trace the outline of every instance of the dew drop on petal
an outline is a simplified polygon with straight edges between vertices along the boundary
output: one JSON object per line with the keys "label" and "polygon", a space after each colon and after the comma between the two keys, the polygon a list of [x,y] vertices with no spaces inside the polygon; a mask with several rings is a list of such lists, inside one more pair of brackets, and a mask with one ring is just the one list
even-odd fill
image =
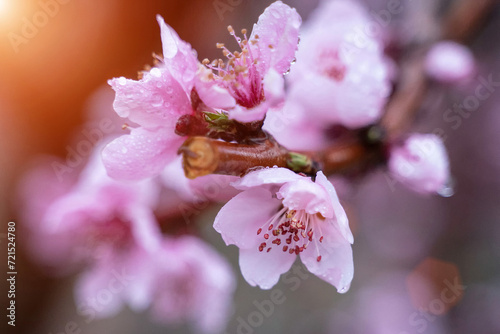
{"label": "dew drop on petal", "polygon": [[124,85],[126,85],[127,81],[125,77],[122,77],[118,78],[118,83],[123,86]]}
{"label": "dew drop on petal", "polygon": [[151,72],[151,75],[158,78],[161,77],[161,73],[160,69],[155,67],[156,68],[151,69],[150,74]]}
{"label": "dew drop on petal", "polygon": [[454,187],[454,183],[453,179],[450,179],[441,189],[437,191],[438,194],[443,197],[447,198],[452,197],[455,193]]}
{"label": "dew drop on petal", "polygon": [[346,286],[341,288],[341,289],[338,290],[338,292],[342,294],[347,292],[349,290],[350,286],[350,284]]}

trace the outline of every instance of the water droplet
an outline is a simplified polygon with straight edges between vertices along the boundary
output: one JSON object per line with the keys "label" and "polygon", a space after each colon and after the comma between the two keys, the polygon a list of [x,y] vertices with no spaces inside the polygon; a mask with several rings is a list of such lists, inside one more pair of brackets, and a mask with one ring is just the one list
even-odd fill
{"label": "water droplet", "polygon": [[118,83],[121,85],[126,85],[127,81],[125,77],[121,77],[119,78],[118,79]]}
{"label": "water droplet", "polygon": [[173,88],[170,86],[168,86],[166,90],[167,94],[172,94],[173,92]]}
{"label": "water droplet", "polygon": [[346,285],[348,286],[345,286],[338,290],[338,292],[342,294],[347,292],[349,290],[350,286],[350,284]]}
{"label": "water droplet", "polygon": [[161,71],[160,69],[155,67],[156,68],[152,68],[150,72],[151,75],[158,78],[161,77]]}
{"label": "water droplet", "polygon": [[154,95],[152,98],[152,99],[151,103],[153,107],[161,107],[163,104],[163,98],[159,95]]}
{"label": "water droplet", "polygon": [[436,192],[441,196],[447,198],[451,197],[455,194],[455,190],[454,189],[455,183],[453,179],[451,177],[444,186],[439,190]]}
{"label": "water droplet", "polygon": [[124,154],[126,154],[128,151],[129,150],[125,147],[122,147],[121,152]]}
{"label": "water droplet", "polygon": [[277,11],[272,11],[271,13],[276,19],[280,19],[281,18],[281,14]]}

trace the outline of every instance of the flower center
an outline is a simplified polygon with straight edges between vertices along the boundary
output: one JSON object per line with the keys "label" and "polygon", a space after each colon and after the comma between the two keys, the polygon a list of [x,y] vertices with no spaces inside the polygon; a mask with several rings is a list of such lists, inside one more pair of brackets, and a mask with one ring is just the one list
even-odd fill
{"label": "flower center", "polygon": [[[287,208],[283,208],[261,227],[257,231],[257,235],[262,235],[264,241],[260,244],[258,248],[260,252],[270,252],[274,246],[281,247],[282,251],[297,255],[304,251],[308,247],[311,242],[323,243],[323,237],[320,224],[326,219],[319,214],[309,214],[302,210],[291,210]],[[319,262],[322,258],[317,247],[317,261]],[[319,239],[315,233],[315,230],[319,230]]]}
{"label": "flower center", "polygon": [[226,88],[235,99],[239,105],[247,108],[251,108],[261,103],[264,99],[264,94],[262,82],[262,76],[257,70],[256,65],[259,60],[249,47],[249,43],[253,45],[258,44],[259,35],[255,35],[255,39],[249,41],[247,37],[247,30],[243,28],[242,33],[245,36],[243,40],[235,34],[234,29],[228,25],[228,31],[236,40],[242,52],[230,52],[222,43],[218,43],[217,47],[221,49],[223,54],[229,61],[225,62],[221,59],[216,59],[211,62],[207,59],[203,60],[203,64],[213,71],[209,77],[215,80],[222,86]]}
{"label": "flower center", "polygon": [[346,71],[346,67],[339,57],[337,50],[324,50],[319,57],[319,63],[321,67],[321,72],[328,77],[333,80],[341,82],[345,76]]}
{"label": "flower center", "polygon": [[105,221],[90,221],[88,224],[84,239],[85,237],[85,249],[92,250],[93,256],[99,256],[100,252],[109,249],[114,249],[114,250],[126,248],[130,243],[132,239],[132,233],[130,223],[121,219],[119,216],[114,216],[110,219]]}

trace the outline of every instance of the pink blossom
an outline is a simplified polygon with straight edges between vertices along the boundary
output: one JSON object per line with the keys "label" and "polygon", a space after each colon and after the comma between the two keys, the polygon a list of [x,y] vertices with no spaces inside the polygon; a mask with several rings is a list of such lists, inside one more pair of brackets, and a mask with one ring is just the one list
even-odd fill
{"label": "pink blossom", "polygon": [[288,78],[290,89],[288,99],[301,106],[307,118],[313,119],[319,128],[334,124],[340,124],[350,128],[362,127],[378,121],[390,92],[390,73],[387,60],[384,56],[382,43],[366,33],[366,28],[372,20],[360,5],[353,1],[336,1],[324,2],[311,17],[307,24],[301,32],[301,41],[297,55],[297,61],[294,65]]}
{"label": "pink blossom", "polygon": [[434,79],[443,82],[455,82],[466,79],[471,77],[475,71],[475,63],[473,54],[466,46],[450,41],[442,41],[433,46],[428,53],[425,62],[425,69],[428,75]]}
{"label": "pink blossom", "polygon": [[163,58],[162,63],[148,71],[143,72],[143,78],[137,81],[121,77],[110,80],[109,83],[116,92],[114,108],[118,115],[127,119],[140,126],[132,128],[130,134],[124,135],[111,142],[103,151],[103,159],[109,175],[115,178],[128,180],[139,179],[158,175],[161,171],[175,156],[178,148],[185,138],[175,134],[175,126],[179,117],[193,113],[190,97],[191,91],[195,84],[195,79],[199,64],[195,52],[188,43],[182,41],[173,29],[166,24],[159,15],[157,18],[160,25],[163,48]]}
{"label": "pink blossom", "polygon": [[228,263],[215,251],[198,238],[187,236],[174,238],[165,238],[158,252],[145,256],[138,256],[135,269],[136,277],[131,284],[129,291],[133,296],[132,304],[138,307],[146,305],[150,307],[152,315],[159,322],[169,324],[175,324],[185,321],[193,323],[197,330],[206,333],[220,333],[229,319],[232,295],[235,288],[235,278]]}
{"label": "pink blossom", "polygon": [[[153,211],[157,203],[159,188],[153,181],[144,181],[137,183],[121,183],[108,177],[100,158],[99,150],[96,150],[76,182],[70,186],[65,186],[59,191],[59,184],[52,178],[47,178],[47,173],[34,173],[24,187],[25,204],[28,209],[37,207],[38,216],[28,215],[27,225],[34,233],[33,238],[47,239],[38,243],[39,249],[34,249],[35,255],[41,262],[53,265],[54,261],[49,256],[54,253],[53,249],[64,254],[57,256],[62,259],[56,264],[65,267],[85,264],[92,266],[96,263],[105,263],[110,264],[120,262],[138,247],[150,251],[159,247],[160,233]],[[52,180],[47,186],[48,190],[41,193],[37,189],[44,180]],[[49,201],[42,200],[49,190],[58,194],[51,197]]]}
{"label": "pink blossom", "polygon": [[276,284],[281,274],[289,270],[298,254],[308,270],[337,288],[339,292],[347,291],[353,276],[353,268],[351,244],[353,240],[346,214],[340,203],[334,188],[321,171],[314,182],[309,178],[298,175],[287,169],[281,168],[269,168],[249,173],[233,186],[244,191],[233,198],[221,209],[214,222],[214,227],[222,236],[227,245],[234,244],[240,248],[240,268],[245,279],[253,286],[257,285],[264,289],[269,289]]}
{"label": "pink blossom", "polygon": [[443,142],[438,136],[430,134],[414,134],[407,139],[402,145],[397,145],[391,149],[388,165],[391,173],[396,179],[413,190],[420,193],[433,193],[442,190],[446,185],[450,177],[448,157]]}
{"label": "pink blossom", "polygon": [[[207,66],[217,73],[207,73],[206,82],[213,78],[219,87],[226,89],[234,99],[234,104],[226,98],[224,105],[210,102],[209,106],[219,109],[226,108],[230,118],[243,122],[249,122],[262,120],[270,108],[278,105],[284,100],[284,83],[283,74],[287,73],[294,58],[298,43],[299,29],[302,20],[296,10],[284,4],[280,1],[276,1],[268,7],[260,17],[253,29],[250,38],[247,38],[246,30],[243,31],[244,39],[237,37],[232,27],[228,27],[230,34],[234,36],[242,51],[232,53],[225,46],[220,45],[224,54],[229,60],[227,64],[217,61]],[[200,96],[204,99],[205,93],[200,90]]]}

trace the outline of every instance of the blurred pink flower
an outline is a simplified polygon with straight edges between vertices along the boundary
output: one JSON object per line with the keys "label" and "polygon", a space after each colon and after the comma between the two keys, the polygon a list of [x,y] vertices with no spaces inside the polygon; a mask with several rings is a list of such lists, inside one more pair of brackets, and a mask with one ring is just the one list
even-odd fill
{"label": "blurred pink flower", "polygon": [[451,83],[463,80],[471,77],[475,71],[475,62],[473,54],[466,46],[450,41],[442,41],[433,46],[428,53],[425,62],[425,70],[429,76],[438,81]]}
{"label": "blurred pink flower", "polygon": [[316,122],[317,127],[335,124],[340,124],[350,128],[362,127],[377,121],[382,114],[383,108],[390,93],[390,79],[389,62],[383,53],[383,46],[380,41],[365,32],[371,21],[364,8],[355,1],[339,0],[341,1],[325,1],[312,15],[308,23],[301,32],[301,41],[297,55],[297,61],[292,68],[288,80],[290,86],[289,99],[300,106],[309,118]]}
{"label": "blurred pink flower", "polygon": [[[223,49],[223,53],[229,60],[227,65],[217,61],[207,66],[217,73],[207,73],[207,80],[214,79],[220,87],[227,89],[235,102],[231,105],[208,104],[215,108],[226,108],[230,118],[244,123],[263,120],[269,108],[278,106],[284,99],[284,82],[283,75],[287,73],[294,58],[299,39],[299,29],[301,22],[301,18],[295,9],[284,4],[280,1],[276,1],[267,8],[254,26],[250,38],[246,37],[246,30],[243,31],[244,39],[237,37],[232,27],[228,27],[230,34],[234,36],[242,52],[230,52],[225,46],[219,45]],[[200,95],[203,99],[205,95],[200,90]]]}
{"label": "blurred pink flower", "polygon": [[407,139],[402,145],[397,145],[391,149],[388,166],[391,173],[397,180],[416,192],[423,193],[434,193],[443,189],[446,185],[450,178],[449,163],[445,147],[442,141],[438,136],[430,134],[414,134]]}
{"label": "blurred pink flower", "polygon": [[318,172],[315,183],[309,178],[298,175],[287,169],[281,168],[268,168],[250,173],[234,184],[236,188],[244,191],[233,198],[221,209],[214,222],[214,227],[222,236],[227,245],[234,244],[240,248],[240,265],[243,276],[253,286],[257,285],[264,289],[269,289],[277,283],[281,274],[289,270],[298,254],[309,271],[336,287],[340,293],[347,291],[353,276],[353,265],[351,245],[353,237],[349,228],[347,216],[339,201],[333,185],[326,179],[322,172]]}
{"label": "blurred pink flower", "polygon": [[214,250],[199,239],[191,236],[180,236],[182,237],[164,239],[159,250],[155,254],[142,255],[138,254],[135,270],[136,274],[131,283],[128,293],[132,296],[130,300],[132,307],[141,308],[150,307],[153,316],[157,321],[168,324],[174,324],[184,321],[188,321],[194,324],[197,330],[204,333],[217,333],[221,332],[229,319],[233,293],[235,288],[235,279],[229,264]]}
{"label": "blurred pink flower", "polygon": [[[85,264],[92,266],[96,263],[106,263],[112,268],[114,263],[120,262],[138,247],[151,252],[159,247],[161,234],[152,210],[157,204],[159,188],[153,181],[145,181],[138,183],[121,183],[108,177],[100,158],[99,150],[97,148],[75,183],[71,186],[59,183],[45,171],[45,167],[40,167],[41,173],[36,171],[32,172],[29,183],[25,183],[22,190],[28,210],[35,208],[39,216],[25,215],[27,227],[33,231],[33,237],[44,241],[36,243],[39,249],[32,249],[42,264],[54,265],[64,270],[69,266]],[[48,182],[50,191],[55,196],[50,196],[50,201],[43,200],[48,191],[40,192],[40,185]],[[55,263],[51,256],[55,250],[63,253],[58,256],[61,262]]]}

